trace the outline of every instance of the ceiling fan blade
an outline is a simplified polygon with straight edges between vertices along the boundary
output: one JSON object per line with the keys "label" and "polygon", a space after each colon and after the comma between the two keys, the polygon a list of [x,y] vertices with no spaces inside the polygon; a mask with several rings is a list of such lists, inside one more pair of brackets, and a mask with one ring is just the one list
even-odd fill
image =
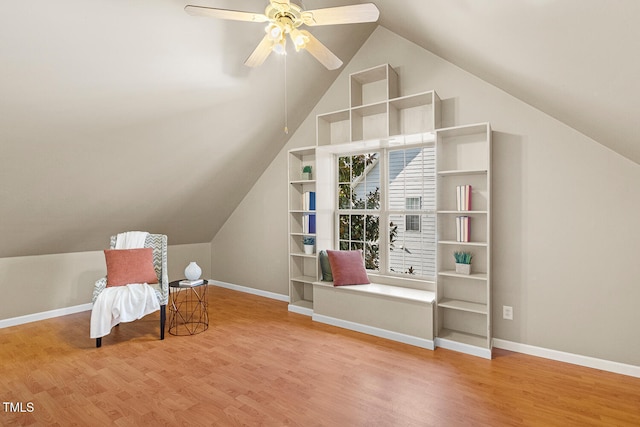
{"label": "ceiling fan blade", "polygon": [[275,6],[286,7],[287,7],[290,5],[290,1],[288,0],[270,0],[270,3]]}
{"label": "ceiling fan blade", "polygon": [[303,12],[302,17],[305,24],[309,26],[313,26],[356,23],[373,22],[377,21],[379,17],[379,9],[372,3],[366,3],[353,5],[312,10]]}
{"label": "ceiling fan blade", "polygon": [[305,48],[312,55],[329,70],[334,70],[339,68],[342,66],[343,62],[325,46],[323,44],[307,31],[303,30],[301,31],[308,39]]}
{"label": "ceiling fan blade", "polygon": [[244,64],[250,67],[256,67],[261,65],[266,59],[272,51],[273,42],[267,33],[261,41],[256,48],[252,53],[247,59]]}
{"label": "ceiling fan blade", "polygon": [[213,8],[192,5],[188,5],[184,7],[185,12],[193,16],[204,16],[222,19],[253,22],[267,22],[269,19],[265,15],[257,13]]}

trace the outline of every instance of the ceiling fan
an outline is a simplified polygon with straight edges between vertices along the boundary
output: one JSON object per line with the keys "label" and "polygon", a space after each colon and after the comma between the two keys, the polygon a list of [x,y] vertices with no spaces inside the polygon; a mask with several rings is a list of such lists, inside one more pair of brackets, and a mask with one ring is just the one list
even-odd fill
{"label": "ceiling fan", "polygon": [[296,50],[306,49],[310,53],[329,70],[337,69],[342,65],[342,61],[308,31],[299,29],[301,25],[312,26],[372,22],[378,21],[379,11],[373,3],[360,4],[312,10],[303,10],[302,6],[289,0],[270,0],[264,14],[191,5],[184,7],[187,13],[194,16],[204,16],[231,20],[264,23],[268,23],[265,29],[266,34],[253,52],[245,62],[247,66],[256,67],[262,64],[272,51],[281,54],[286,54],[286,43],[288,34]]}

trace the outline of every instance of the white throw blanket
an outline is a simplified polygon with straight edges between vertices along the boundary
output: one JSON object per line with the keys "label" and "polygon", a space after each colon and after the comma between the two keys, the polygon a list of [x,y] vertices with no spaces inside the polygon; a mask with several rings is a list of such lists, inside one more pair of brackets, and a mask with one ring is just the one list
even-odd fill
{"label": "white throw blanket", "polygon": [[158,299],[153,288],[147,284],[129,284],[125,286],[109,287],[105,289],[100,293],[95,302],[92,310],[90,334],[92,339],[102,337],[109,334],[111,329],[116,325],[120,323],[134,321],[160,309]]}
{"label": "white throw blanket", "polygon": [[120,233],[117,235],[115,249],[130,249],[143,248],[146,239],[149,233],[145,232],[135,231],[130,232]]}
{"label": "white throw blanket", "polygon": [[[102,337],[110,333],[111,328],[120,323],[134,321],[160,309],[159,303],[154,288],[146,284],[129,284],[125,286],[107,287],[98,295],[92,309],[90,332],[90,337],[93,339]],[[118,234],[116,242],[116,249],[124,249],[143,248],[148,232],[128,232]]]}

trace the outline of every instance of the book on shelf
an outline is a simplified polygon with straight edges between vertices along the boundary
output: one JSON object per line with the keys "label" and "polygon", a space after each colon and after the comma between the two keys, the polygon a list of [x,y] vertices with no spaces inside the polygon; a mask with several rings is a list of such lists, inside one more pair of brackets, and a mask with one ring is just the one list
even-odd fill
{"label": "book on shelf", "polygon": [[302,232],[305,234],[315,234],[316,232],[316,215],[314,214],[304,214],[303,217]]}
{"label": "book on shelf", "polygon": [[196,286],[200,285],[204,283],[204,281],[203,279],[199,279],[197,280],[181,280],[179,283],[180,286]]}
{"label": "book on shelf", "polygon": [[472,210],[471,205],[472,185],[460,185],[456,187],[456,205],[458,211],[468,211]]}
{"label": "book on shelf", "polygon": [[456,241],[461,242],[470,242],[470,216],[457,216],[456,219]]}
{"label": "book on shelf", "polygon": [[303,195],[303,210],[307,210],[314,211],[316,208],[316,193],[313,191],[305,191]]}

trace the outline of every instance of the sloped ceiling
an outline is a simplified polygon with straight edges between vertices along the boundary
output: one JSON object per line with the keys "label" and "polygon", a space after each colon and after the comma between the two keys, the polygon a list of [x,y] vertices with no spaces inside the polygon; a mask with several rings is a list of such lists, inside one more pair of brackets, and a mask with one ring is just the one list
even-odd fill
{"label": "sloped ceiling", "polygon": [[[285,70],[283,58],[272,55],[261,68],[249,69],[241,65],[263,35],[262,25],[194,17],[182,12],[187,0],[144,0],[121,2],[109,0],[35,0],[4,3],[0,21],[0,257],[103,249],[110,235],[119,231],[140,229],[169,234],[171,244],[209,242],[289,137],[283,131],[285,116]],[[639,56],[640,28],[634,21],[640,14],[640,3],[633,0],[376,0],[381,13],[380,24],[543,111],[632,160],[640,164],[640,120]],[[340,72],[328,72],[307,53],[289,55],[287,62],[287,117],[291,135]],[[311,31],[346,63],[375,28],[375,23],[315,28]],[[190,0],[193,4],[262,12],[267,0]],[[358,3],[349,0],[304,0],[304,7],[310,9]]]}

